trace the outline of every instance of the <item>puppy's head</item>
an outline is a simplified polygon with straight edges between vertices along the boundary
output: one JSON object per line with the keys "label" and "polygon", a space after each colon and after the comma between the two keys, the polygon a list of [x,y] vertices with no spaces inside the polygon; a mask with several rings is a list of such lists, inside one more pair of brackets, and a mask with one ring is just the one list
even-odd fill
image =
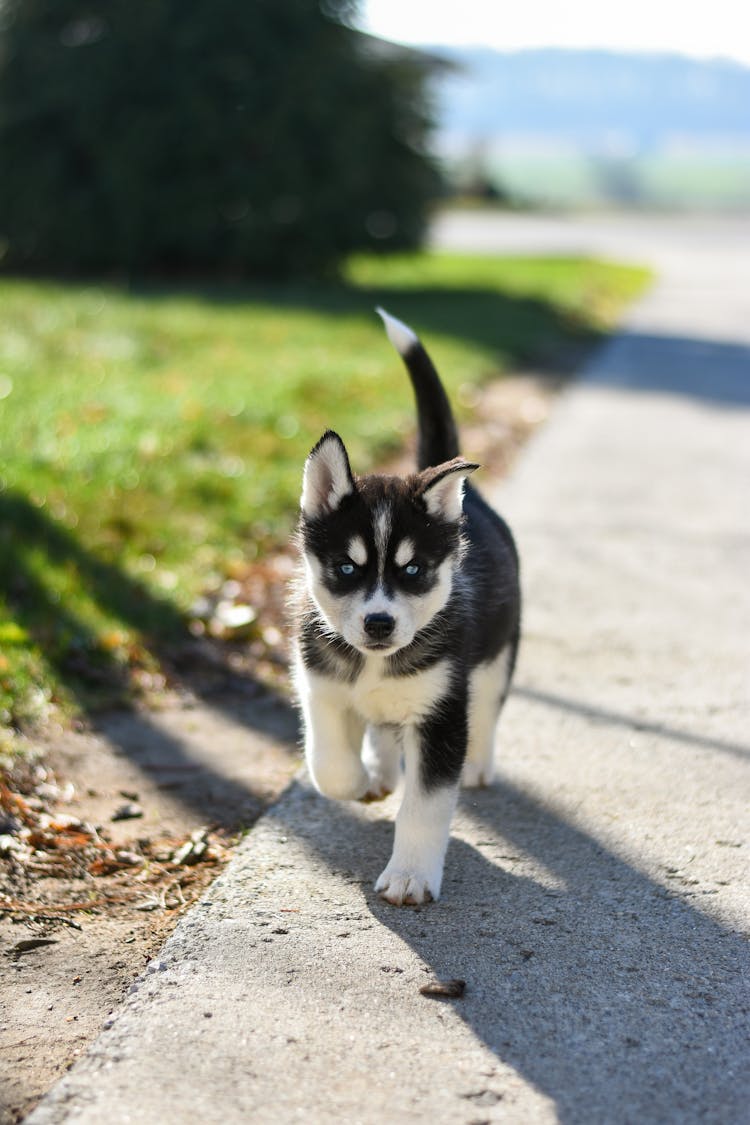
{"label": "puppy's head", "polygon": [[405,478],[370,476],[354,479],[345,447],[339,436],[329,430],[312,450],[305,465],[301,506],[300,540],[309,590],[329,629],[361,652],[393,653],[409,644],[447,603],[462,553],[461,523],[464,480],[478,466],[459,458]]}

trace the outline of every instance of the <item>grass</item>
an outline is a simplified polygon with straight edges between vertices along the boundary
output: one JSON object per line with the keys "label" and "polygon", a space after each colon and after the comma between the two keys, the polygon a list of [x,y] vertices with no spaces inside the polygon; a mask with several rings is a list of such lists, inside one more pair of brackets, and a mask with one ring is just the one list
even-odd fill
{"label": "grass", "polygon": [[341,283],[280,286],[141,288],[0,279],[0,728],[29,728],[54,706],[70,714],[132,687],[134,671],[156,666],[167,645],[185,635],[187,612],[196,595],[225,578],[243,559],[259,557],[285,539],[294,521],[304,457],[326,426],[337,428],[348,443],[355,471],[364,471],[401,443],[414,421],[408,381],[372,310],[380,303],[423,333],[452,394],[526,364],[550,366],[608,330],[622,307],[647,281],[643,270],[584,260],[500,259],[437,255],[353,258]]}

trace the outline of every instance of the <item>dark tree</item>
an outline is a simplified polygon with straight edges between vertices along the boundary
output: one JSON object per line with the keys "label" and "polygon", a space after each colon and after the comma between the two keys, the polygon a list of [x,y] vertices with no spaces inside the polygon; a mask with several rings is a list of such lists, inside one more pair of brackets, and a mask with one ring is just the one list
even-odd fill
{"label": "dark tree", "polygon": [[426,69],[416,57],[373,50],[372,42],[343,24],[354,5],[341,0],[317,4],[311,0],[7,0],[0,8],[0,235],[7,268],[72,272],[123,270],[133,273],[212,273],[236,276],[277,276],[328,271],[349,251],[373,245],[398,248],[417,244],[437,178],[424,150],[430,127],[425,90]]}

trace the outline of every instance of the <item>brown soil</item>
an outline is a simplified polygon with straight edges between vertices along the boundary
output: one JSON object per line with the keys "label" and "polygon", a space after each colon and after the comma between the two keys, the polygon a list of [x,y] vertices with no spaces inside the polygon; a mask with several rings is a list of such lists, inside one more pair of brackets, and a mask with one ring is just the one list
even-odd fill
{"label": "brown soil", "polygon": [[[284,556],[239,570],[231,588],[207,595],[204,620],[182,670],[141,709],[94,718],[87,730],[50,729],[32,743],[0,785],[0,983],[0,1125],[18,1122],[89,1044],[184,913],[225,864],[238,838],[283,790],[300,764],[296,719],[280,685],[285,677],[281,610],[290,561]],[[482,423],[462,431],[465,452],[483,463],[485,477],[505,473],[530,432],[545,418],[556,387],[554,381],[530,375],[507,379],[475,394],[470,404]],[[227,602],[256,609],[252,643],[220,635]]]}

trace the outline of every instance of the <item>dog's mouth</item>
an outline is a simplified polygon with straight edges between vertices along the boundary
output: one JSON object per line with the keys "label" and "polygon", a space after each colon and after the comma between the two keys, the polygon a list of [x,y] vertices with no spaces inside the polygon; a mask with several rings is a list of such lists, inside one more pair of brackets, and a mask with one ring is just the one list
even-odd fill
{"label": "dog's mouth", "polygon": [[404,637],[401,630],[395,629],[386,636],[368,636],[363,629],[343,634],[348,643],[355,649],[366,656],[370,655],[385,656],[393,655],[409,643],[409,637]]}
{"label": "dog's mouth", "polygon": [[380,654],[392,654],[398,651],[402,647],[402,644],[396,643],[393,638],[388,639],[364,639],[356,646],[362,653],[369,654],[375,653]]}

